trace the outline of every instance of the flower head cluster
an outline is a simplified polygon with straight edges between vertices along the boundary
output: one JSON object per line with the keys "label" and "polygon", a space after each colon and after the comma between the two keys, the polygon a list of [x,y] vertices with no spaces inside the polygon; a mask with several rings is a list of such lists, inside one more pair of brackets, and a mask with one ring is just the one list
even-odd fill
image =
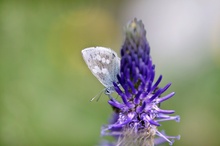
{"label": "flower head cluster", "polygon": [[137,21],[139,20],[135,19],[128,24],[125,29],[125,41],[121,49],[121,59],[120,72],[117,77],[119,83],[113,83],[116,92],[120,97],[122,101],[116,100],[114,97],[107,102],[113,107],[114,111],[110,124],[103,126],[102,131],[101,130],[103,136],[109,135],[114,137],[117,140],[113,143],[103,143],[102,145],[111,146],[109,145],[126,146],[152,146],[160,143],[166,141],[172,146],[174,139],[179,139],[179,136],[168,136],[163,132],[159,132],[157,128],[162,121],[174,120],[178,122],[180,120],[179,116],[169,116],[174,113],[174,110],[166,110],[160,109],[160,103],[165,101],[172,97],[175,93],[173,92],[164,96],[161,95],[170,87],[171,83],[168,84],[161,88],[158,86],[162,79],[162,75],[161,74],[157,80],[155,80],[155,67],[152,62],[150,54],[150,48],[148,43],[146,39],[146,32],[143,25],[142,21]]}

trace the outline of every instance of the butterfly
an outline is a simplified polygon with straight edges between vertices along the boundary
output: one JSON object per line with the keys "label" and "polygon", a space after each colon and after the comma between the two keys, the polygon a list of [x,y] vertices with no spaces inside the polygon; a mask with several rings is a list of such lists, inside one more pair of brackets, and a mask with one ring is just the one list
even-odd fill
{"label": "butterfly", "polygon": [[[109,97],[111,98],[110,94],[115,91],[114,87],[113,82],[118,83],[117,76],[119,74],[120,70],[120,59],[117,55],[117,53],[112,50],[108,48],[102,47],[88,47],[90,48],[85,48],[85,49],[81,51],[83,58],[87,65],[90,70],[97,79],[104,85],[105,89],[105,94],[110,96]],[[93,100],[92,98],[91,101]]]}

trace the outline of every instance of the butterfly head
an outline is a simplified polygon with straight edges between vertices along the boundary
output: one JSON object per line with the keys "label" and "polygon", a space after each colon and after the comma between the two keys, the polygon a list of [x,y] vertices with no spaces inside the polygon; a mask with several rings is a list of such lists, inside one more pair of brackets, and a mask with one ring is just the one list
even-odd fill
{"label": "butterfly head", "polygon": [[110,88],[106,88],[104,92],[105,92],[106,95],[109,95],[115,91],[114,88],[115,87],[108,87]]}

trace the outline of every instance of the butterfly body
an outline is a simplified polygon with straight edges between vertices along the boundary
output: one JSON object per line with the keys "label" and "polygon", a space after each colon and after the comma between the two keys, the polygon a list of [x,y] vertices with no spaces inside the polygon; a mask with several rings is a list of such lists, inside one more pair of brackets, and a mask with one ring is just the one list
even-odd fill
{"label": "butterfly body", "polygon": [[90,70],[93,74],[105,87],[105,94],[106,94],[110,95],[113,91],[114,93],[114,87],[113,82],[116,82],[117,84],[117,74],[119,74],[120,68],[120,59],[114,51],[110,49],[103,47],[92,47],[82,50],[82,54],[83,58],[87,65]]}

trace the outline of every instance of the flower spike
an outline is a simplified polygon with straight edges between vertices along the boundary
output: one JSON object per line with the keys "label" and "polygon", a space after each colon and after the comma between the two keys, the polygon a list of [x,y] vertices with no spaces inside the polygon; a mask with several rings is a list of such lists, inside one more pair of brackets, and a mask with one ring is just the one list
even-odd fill
{"label": "flower spike", "polygon": [[168,110],[160,109],[159,104],[173,97],[175,93],[173,92],[164,96],[161,95],[170,87],[171,83],[169,83],[164,87],[160,89],[159,85],[162,80],[162,74],[155,82],[155,67],[153,64],[152,59],[150,55],[150,47],[148,42],[146,38],[146,32],[142,22],[134,18],[125,28],[125,40],[122,46],[121,51],[120,71],[117,76],[119,84],[114,82],[114,87],[116,92],[121,97],[121,102],[113,98],[109,100],[109,104],[115,109],[110,124],[103,126],[102,130],[101,132],[103,136],[107,135],[115,137],[115,141],[111,143],[106,142],[100,145],[111,146],[135,146],[133,145],[142,146],[153,146],[159,143],[164,142],[168,142],[171,146],[175,139],[179,139],[179,136],[168,136],[163,132],[159,132],[157,128],[161,122],[172,120],[179,122],[180,118],[179,116],[171,116],[168,114],[172,114],[176,111],[172,110]]}

